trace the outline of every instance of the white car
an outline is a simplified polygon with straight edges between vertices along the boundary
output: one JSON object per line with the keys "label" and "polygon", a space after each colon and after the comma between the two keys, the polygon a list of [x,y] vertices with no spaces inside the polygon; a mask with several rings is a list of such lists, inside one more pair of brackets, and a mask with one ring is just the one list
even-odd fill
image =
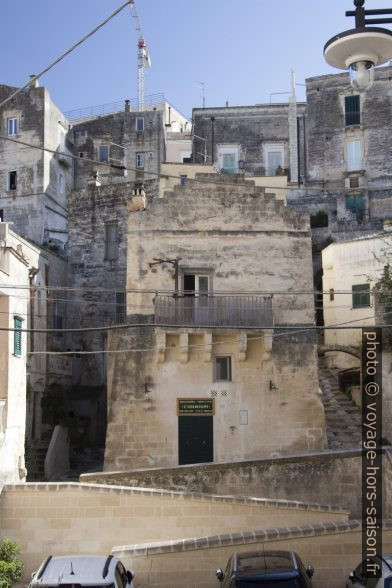
{"label": "white car", "polygon": [[360,588],[364,587],[369,588],[392,588],[392,554],[384,554],[381,556],[375,556],[369,558],[370,569],[382,569],[382,578],[369,577],[364,577],[363,572],[363,563],[360,564],[354,571],[350,573],[349,578],[350,582],[346,582],[346,588]]}
{"label": "white car", "polygon": [[53,588],[57,587],[66,588],[135,588],[133,581],[134,574],[130,571],[125,569],[124,565],[115,557],[111,555],[107,556],[91,556],[87,555],[83,556],[50,556],[43,562],[38,570],[32,574],[32,579],[28,588],[48,587]]}

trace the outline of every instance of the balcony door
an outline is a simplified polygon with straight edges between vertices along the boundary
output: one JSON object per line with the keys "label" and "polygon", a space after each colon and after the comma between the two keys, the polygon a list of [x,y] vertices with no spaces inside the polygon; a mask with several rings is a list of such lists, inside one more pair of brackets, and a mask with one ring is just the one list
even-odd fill
{"label": "balcony door", "polygon": [[186,308],[189,313],[189,317],[194,322],[199,323],[205,322],[208,318],[208,298],[210,282],[209,280],[209,276],[204,274],[184,274],[183,280],[184,288],[184,295],[188,300],[186,304]]}

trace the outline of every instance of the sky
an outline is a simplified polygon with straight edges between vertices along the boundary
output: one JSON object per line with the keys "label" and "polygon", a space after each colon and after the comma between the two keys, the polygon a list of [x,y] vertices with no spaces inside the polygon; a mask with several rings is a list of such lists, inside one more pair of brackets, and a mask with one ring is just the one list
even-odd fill
{"label": "sky", "polygon": [[[326,64],[323,57],[323,46],[328,39],[342,31],[354,27],[354,18],[345,17],[345,10],[353,10],[353,0],[135,0],[144,36],[148,44],[152,66],[146,73],[146,94],[164,93],[166,99],[189,118],[193,108],[202,106],[202,81],[207,106],[241,105],[287,101],[290,88],[290,69],[296,73],[298,99],[303,100],[305,96],[303,83],[309,77],[337,72]],[[23,85],[30,75],[41,70],[121,5],[124,0],[0,0],[0,14],[3,25],[0,40],[0,82],[13,86]],[[53,100],[62,111],[99,105],[137,97],[137,36],[128,6],[102,29],[41,78],[40,84],[48,88]],[[391,8],[392,0],[366,0],[366,9]]]}

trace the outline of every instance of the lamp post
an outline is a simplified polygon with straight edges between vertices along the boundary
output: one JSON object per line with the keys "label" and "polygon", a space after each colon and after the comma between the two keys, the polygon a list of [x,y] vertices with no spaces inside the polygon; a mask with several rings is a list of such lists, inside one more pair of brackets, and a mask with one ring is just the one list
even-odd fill
{"label": "lamp post", "polygon": [[374,77],[374,67],[383,64],[392,59],[392,31],[387,29],[368,25],[383,24],[392,24],[392,18],[365,18],[369,16],[392,15],[392,9],[380,9],[366,10],[364,6],[365,0],[354,0],[355,10],[346,12],[346,16],[355,17],[355,28],[340,33],[331,38],[324,46],[324,56],[327,63],[338,69],[349,70],[351,85],[358,91],[363,91],[371,87]]}

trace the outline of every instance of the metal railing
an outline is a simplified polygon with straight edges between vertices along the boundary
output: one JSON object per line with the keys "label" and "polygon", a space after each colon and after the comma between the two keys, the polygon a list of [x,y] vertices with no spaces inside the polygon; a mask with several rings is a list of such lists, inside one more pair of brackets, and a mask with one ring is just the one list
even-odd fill
{"label": "metal railing", "polygon": [[[125,100],[116,102],[71,110],[63,113],[69,122],[81,122],[81,121],[101,116],[112,114],[123,111],[125,107]],[[145,96],[144,101],[144,107],[154,106],[165,102],[165,97],[163,93],[157,93],[155,94]],[[138,98],[134,98],[129,100],[131,109],[138,109]]]}
{"label": "metal railing", "polygon": [[155,323],[175,326],[188,325],[196,326],[255,327],[273,327],[272,296],[203,296],[197,297],[180,295],[177,299],[171,295],[158,295],[155,299]]}

